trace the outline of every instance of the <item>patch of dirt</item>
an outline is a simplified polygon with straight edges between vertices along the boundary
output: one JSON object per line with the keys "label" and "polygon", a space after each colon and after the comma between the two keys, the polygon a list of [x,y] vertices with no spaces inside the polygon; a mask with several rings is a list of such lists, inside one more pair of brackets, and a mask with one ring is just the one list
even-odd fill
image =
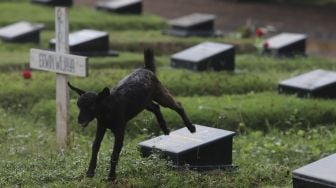
{"label": "patch of dirt", "polygon": [[[336,6],[296,6],[284,4],[264,4],[252,2],[238,2],[234,0],[143,0],[144,4],[144,12],[155,14],[167,19],[177,18],[189,14],[197,12],[214,14],[217,16],[216,21],[216,28],[225,32],[229,32],[234,31],[245,24],[249,18],[255,26],[263,26],[270,25],[275,27],[278,32],[290,32],[307,33],[309,36],[307,53],[321,55],[336,56]],[[97,1],[91,0],[75,0],[75,4],[93,7]]]}

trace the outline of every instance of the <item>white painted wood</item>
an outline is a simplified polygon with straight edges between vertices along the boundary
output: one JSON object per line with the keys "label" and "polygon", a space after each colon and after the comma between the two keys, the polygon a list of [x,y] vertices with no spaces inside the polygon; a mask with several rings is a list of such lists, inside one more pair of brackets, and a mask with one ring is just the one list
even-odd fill
{"label": "white painted wood", "polygon": [[55,7],[55,22],[56,52],[49,51],[36,49],[31,49],[30,54],[30,67],[34,69],[56,72],[56,137],[58,146],[62,150],[66,148],[70,142],[69,136],[70,130],[68,124],[68,120],[69,90],[67,85],[68,79],[68,75],[82,76],[83,77],[88,75],[87,67],[87,57],[67,54],[69,53],[69,30],[68,9],[65,7]]}
{"label": "white painted wood", "polygon": [[54,72],[62,74],[77,76],[82,77],[87,77],[88,75],[87,66],[87,57],[60,53],[56,52],[49,51],[37,49],[31,49],[30,52],[30,67],[34,69],[47,71]]}
{"label": "white painted wood", "polygon": [[[67,84],[68,80],[67,75],[61,74],[57,74],[56,79],[56,136],[58,145],[61,149],[66,148],[69,143],[69,134],[70,132],[68,124],[68,120],[69,90]],[[69,30],[68,9],[65,7],[55,7],[55,24],[56,34],[55,32],[56,38],[56,52],[63,53],[65,54],[69,52],[68,39]]]}

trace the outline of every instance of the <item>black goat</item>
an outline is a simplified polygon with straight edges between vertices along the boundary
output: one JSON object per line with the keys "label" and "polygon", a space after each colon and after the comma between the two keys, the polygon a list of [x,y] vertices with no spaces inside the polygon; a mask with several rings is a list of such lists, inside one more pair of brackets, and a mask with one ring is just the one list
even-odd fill
{"label": "black goat", "polygon": [[191,133],[196,131],[195,127],[189,119],[180,103],[175,100],[164,86],[159,81],[155,74],[154,55],[152,50],[148,49],[144,52],[145,67],[137,69],[132,73],[120,81],[116,87],[110,90],[109,88],[104,88],[100,93],[86,92],[73,86],[68,82],[69,87],[80,95],[77,104],[80,110],[78,118],[78,123],[84,127],[95,118],[97,119],[97,130],[95,139],[92,146],[92,155],[88,170],[86,175],[89,177],[94,177],[97,160],[97,156],[101,142],[107,129],[110,129],[114,133],[115,141],[113,151],[111,158],[111,165],[108,179],[114,181],[116,177],[116,167],[123,144],[125,128],[128,121],[145,109],[154,113],[163,132],[167,135],[169,134],[169,130],[160,110],[159,105],[170,108],[178,113],[183,120],[186,127],[187,127]]}

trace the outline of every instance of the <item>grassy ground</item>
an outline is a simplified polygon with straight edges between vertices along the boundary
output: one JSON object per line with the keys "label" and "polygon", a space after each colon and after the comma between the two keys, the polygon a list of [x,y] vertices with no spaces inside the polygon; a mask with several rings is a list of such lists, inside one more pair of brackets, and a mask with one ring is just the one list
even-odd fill
{"label": "grassy ground", "polygon": [[[190,170],[174,170],[169,167],[170,162],[160,159],[157,153],[149,158],[141,158],[137,145],[141,141],[161,134],[153,115],[145,111],[129,123],[126,141],[118,168],[118,182],[113,186],[126,187],[291,187],[291,170],[330,154],[334,151],[336,146],[335,127],[336,113],[334,100],[318,99],[300,99],[295,96],[278,95],[277,88],[278,82],[289,77],[318,68],[336,70],[336,60],[317,57],[299,57],[292,59],[277,59],[270,57],[261,57],[256,52],[236,55],[236,72],[220,72],[208,71],[200,73],[181,69],[174,69],[169,66],[169,55],[179,49],[207,40],[236,43],[240,46],[252,46],[253,40],[240,40],[228,37],[220,38],[201,38],[193,37],[185,39],[160,35],[160,31],[165,25],[161,18],[150,15],[140,17],[109,15],[81,7],[71,8],[72,30],[87,27],[107,30],[110,34],[111,46],[121,52],[119,57],[100,57],[90,58],[89,68],[90,76],[86,78],[70,78],[71,82],[86,90],[100,91],[104,86],[112,86],[134,69],[142,65],[142,47],[147,46],[154,47],[158,54],[156,61],[158,68],[158,76],[162,82],[182,103],[194,123],[232,130],[238,133],[234,140],[233,161],[239,168],[232,172],[216,170],[207,172],[197,172]],[[55,144],[55,74],[33,70],[33,77],[29,80],[22,79],[20,72],[29,62],[29,49],[36,46],[32,44],[13,44],[0,42],[0,131],[0,187],[111,187],[110,183],[104,181],[108,170],[108,164],[114,137],[110,134],[105,137],[100,154],[96,177],[91,179],[84,177],[90,154],[91,143],[95,128],[94,122],[86,129],[79,128],[75,123],[78,110],[76,106],[76,96],[72,92],[70,106],[71,146],[65,151],[58,151]],[[52,9],[32,5],[22,0],[18,5],[10,1],[0,3],[0,26],[25,18],[32,21],[41,21],[47,25],[46,31],[41,34],[42,40],[40,47],[47,48],[49,39],[53,37],[53,17]],[[164,116],[172,129],[182,128],[182,121],[175,113],[167,109],[163,109]]]}
{"label": "grassy ground", "polygon": [[262,2],[279,3],[294,4],[299,5],[316,6],[323,6],[332,5],[336,5],[336,1],[334,0],[303,0],[305,1],[299,0],[253,0],[256,2]]}
{"label": "grassy ground", "polygon": [[[186,169],[177,171],[169,168],[169,162],[163,160],[154,155],[149,158],[141,158],[137,146],[138,142],[148,138],[148,132],[139,133],[136,137],[128,137],[121,155],[120,164],[118,168],[119,176],[117,185],[124,187],[212,187],[262,187],[266,186],[279,187],[290,187],[292,169],[296,168],[310,162],[332,153],[336,143],[335,128],[320,126],[318,128],[282,130],[274,129],[266,133],[258,131],[251,131],[239,134],[234,140],[233,156],[235,165],[238,165],[238,169],[232,172],[216,170],[201,173]],[[104,140],[100,154],[96,177],[92,179],[83,178],[89,158],[90,148],[90,137],[85,135],[91,129],[73,131],[71,148],[62,152],[57,152],[53,130],[40,123],[36,123],[28,116],[22,116],[12,115],[2,111],[0,119],[0,154],[1,158],[0,163],[1,172],[0,181],[0,187],[10,187],[14,186],[33,187],[39,186],[50,187],[109,187],[110,183],[103,181],[109,169],[107,169],[113,138],[110,134]]]}
{"label": "grassy ground", "polygon": [[[157,29],[162,28],[165,24],[164,20],[156,16],[150,15],[137,16],[127,15],[126,16],[114,15],[112,16],[107,13],[98,11],[94,11],[88,8],[82,7],[74,7],[69,10],[70,29],[75,30],[83,28],[90,27],[98,29],[111,30],[126,30],[131,29],[140,30]],[[1,20],[0,25],[5,25],[10,24],[19,20],[23,20],[35,22],[41,22],[45,24],[47,30],[54,30],[54,8],[49,7],[34,5],[28,2],[17,3],[15,2],[2,2],[1,7],[2,11],[0,13]],[[13,14],[13,12],[17,12],[17,14]]]}

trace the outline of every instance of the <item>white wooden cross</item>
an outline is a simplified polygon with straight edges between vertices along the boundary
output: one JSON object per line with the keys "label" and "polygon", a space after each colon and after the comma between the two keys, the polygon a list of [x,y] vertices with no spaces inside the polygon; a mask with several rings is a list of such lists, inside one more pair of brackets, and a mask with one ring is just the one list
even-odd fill
{"label": "white wooden cross", "polygon": [[69,143],[69,135],[68,116],[69,94],[69,90],[67,85],[68,77],[67,75],[72,75],[84,77],[88,76],[88,65],[87,57],[67,54],[69,53],[69,42],[68,36],[69,32],[69,28],[68,9],[65,7],[55,7],[55,18],[56,52],[49,51],[36,49],[31,49],[30,54],[30,67],[34,69],[56,72],[56,132],[57,143],[60,149],[66,148]]}

